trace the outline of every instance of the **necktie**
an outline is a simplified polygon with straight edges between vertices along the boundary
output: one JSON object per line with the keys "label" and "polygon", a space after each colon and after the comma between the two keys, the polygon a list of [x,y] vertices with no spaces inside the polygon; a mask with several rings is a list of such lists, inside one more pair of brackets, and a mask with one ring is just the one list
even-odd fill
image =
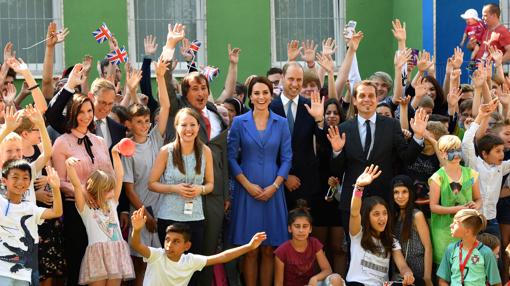
{"label": "necktie", "polygon": [[203,112],[201,114],[205,124],[207,136],[208,140],[210,140],[211,129],[211,125],[210,121],[207,116],[206,117],[205,111],[201,111]]}
{"label": "necktie", "polygon": [[287,105],[287,119],[291,135],[293,134],[294,122],[294,118],[292,110],[292,107],[293,101],[289,101]]}
{"label": "necktie", "polygon": [[102,131],[101,126],[103,123],[103,121],[101,120],[97,120],[95,121],[96,125],[96,135],[101,137],[104,138],[104,135]]}
{"label": "necktie", "polygon": [[363,155],[364,153],[364,158],[367,159],[369,154],[372,139],[371,136],[372,136],[371,132],[370,121],[368,120],[365,121],[366,129],[366,135],[365,139],[364,150]]}

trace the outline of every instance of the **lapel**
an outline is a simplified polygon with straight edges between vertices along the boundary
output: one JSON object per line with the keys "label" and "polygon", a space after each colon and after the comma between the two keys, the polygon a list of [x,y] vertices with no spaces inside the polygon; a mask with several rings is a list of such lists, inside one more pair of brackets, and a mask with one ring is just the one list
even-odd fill
{"label": "lapel", "polygon": [[[350,145],[354,147],[357,154],[359,154],[359,157],[363,157],[363,147],[360,136],[358,124],[358,115],[356,115],[356,117],[351,121],[352,123],[351,128],[353,128],[353,134],[354,134],[352,143],[354,144]],[[347,137],[346,140],[348,140]]]}
{"label": "lapel", "polygon": [[274,112],[278,115],[282,116],[282,117],[286,118],[285,112],[283,108],[283,104],[281,99],[280,96],[279,96],[274,99],[273,98],[272,104],[272,108],[271,108],[273,112]]}
{"label": "lapel", "polygon": [[294,131],[296,131],[296,127],[299,126],[304,126],[304,121],[308,112],[304,106],[304,105],[306,101],[301,95],[297,95],[299,96],[295,119],[294,126]]}
{"label": "lapel", "polygon": [[248,135],[256,142],[259,147],[263,147],[262,139],[260,137],[259,131],[257,130],[255,122],[253,116],[253,111],[250,111],[250,112],[243,115],[243,127]]}

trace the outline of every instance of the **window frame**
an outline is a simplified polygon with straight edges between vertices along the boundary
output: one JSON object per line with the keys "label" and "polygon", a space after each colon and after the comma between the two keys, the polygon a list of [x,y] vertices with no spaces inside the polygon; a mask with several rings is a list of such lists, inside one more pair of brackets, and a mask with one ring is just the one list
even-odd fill
{"label": "window frame", "polygon": [[[141,67],[143,59],[142,57],[143,51],[137,51],[136,45],[137,41],[143,41],[143,39],[137,39],[135,21],[136,23],[135,14],[135,0],[127,0],[128,14],[128,45],[129,61],[140,69]],[[207,25],[206,18],[206,0],[195,0],[197,8],[196,12],[197,14],[196,20],[197,30],[197,39],[202,39],[202,43],[198,57],[197,62],[206,65],[207,57],[207,36],[206,29]],[[188,67],[186,62],[180,61],[177,66],[173,74],[176,77],[182,77],[187,74]],[[151,65],[151,77],[154,78],[155,74],[154,66]],[[163,47],[159,44],[157,53],[160,52]],[[179,44],[176,48],[175,53],[179,53]],[[175,23],[161,23],[166,26],[166,25]],[[193,40],[186,35],[187,39]],[[157,61],[157,57],[153,59]]]}
{"label": "window frame", "polygon": [[[342,30],[339,28],[345,26],[346,22],[345,18],[346,18],[346,0],[331,0],[333,5],[334,32],[333,38],[335,39],[337,47],[334,58],[336,67],[339,67],[341,63],[340,60],[344,58],[345,52],[345,45],[343,39]],[[271,67],[282,67],[288,60],[282,61],[277,61],[276,34],[276,27],[275,2],[276,0],[270,0],[270,13],[271,35]],[[317,43],[318,47],[317,51],[320,52],[322,48],[321,42]],[[304,67],[305,61],[298,60]],[[308,40],[306,39],[294,39],[299,41]]]}

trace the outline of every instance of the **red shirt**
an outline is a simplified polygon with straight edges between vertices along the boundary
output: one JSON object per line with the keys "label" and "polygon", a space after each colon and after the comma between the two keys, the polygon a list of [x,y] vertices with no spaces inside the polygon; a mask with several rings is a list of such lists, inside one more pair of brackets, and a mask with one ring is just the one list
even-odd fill
{"label": "red shirt", "polygon": [[313,237],[309,237],[307,247],[305,251],[301,253],[296,251],[291,244],[290,239],[277,248],[274,253],[284,264],[284,286],[298,286],[307,285],[310,278],[320,272],[316,259],[316,255],[318,251],[322,250],[323,246],[320,241]]}
{"label": "red shirt", "polygon": [[482,39],[483,34],[486,29],[482,22],[480,20],[479,22],[475,22],[475,23],[471,25],[467,25],[465,29],[464,33],[467,34],[468,39],[475,39],[480,42]]}
{"label": "red shirt", "polygon": [[483,34],[482,36],[482,40],[480,41],[481,45],[479,50],[475,58],[478,59],[482,58],[485,52],[489,53],[488,52],[488,48],[484,41],[488,41],[490,39],[492,32],[496,32],[500,34],[499,40],[492,43],[490,44],[503,52],[504,55],[505,51],[505,46],[510,45],[510,33],[504,25],[500,24],[495,28],[493,29],[486,29]]}

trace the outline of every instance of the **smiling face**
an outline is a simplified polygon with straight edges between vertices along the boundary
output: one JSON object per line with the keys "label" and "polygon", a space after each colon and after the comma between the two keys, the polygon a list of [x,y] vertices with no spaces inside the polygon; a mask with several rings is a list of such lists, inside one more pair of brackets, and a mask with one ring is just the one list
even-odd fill
{"label": "smiling face", "polygon": [[0,144],[0,163],[7,162],[5,161],[12,160],[17,160],[22,159],[23,155],[22,149],[23,150],[22,140],[13,138],[14,139],[8,140],[3,139],[5,140]]}
{"label": "smiling face", "polygon": [[377,107],[377,103],[376,90],[373,86],[360,84],[356,89],[356,95],[354,103],[357,108],[359,114],[365,118],[370,118],[376,111]]}
{"label": "smiling face", "polygon": [[258,82],[253,85],[251,90],[250,99],[254,107],[254,110],[267,110],[270,103],[271,103],[272,95],[270,90],[268,86],[262,82]]}
{"label": "smiling face", "polygon": [[340,116],[339,111],[336,105],[334,104],[329,104],[326,109],[325,116],[328,126],[336,126],[340,124]]}
{"label": "smiling face", "polygon": [[102,88],[94,98],[94,105],[96,113],[96,115],[95,113],[97,119],[103,119],[107,117],[110,113],[112,109],[115,102],[116,97],[115,90],[104,88]]}
{"label": "smiling face", "polygon": [[18,169],[12,168],[8,173],[6,178],[2,178],[2,181],[6,188],[9,195],[10,196],[14,195],[14,197],[19,197],[23,195],[28,189],[31,181],[31,177],[29,171]]}
{"label": "smiling face", "polygon": [[301,92],[303,80],[303,69],[297,64],[291,64],[287,69],[285,74],[283,77],[283,88],[284,94],[287,98],[292,99],[299,95],[300,91]]}
{"label": "smiling face", "polygon": [[200,111],[203,110],[207,103],[208,98],[209,94],[209,90],[206,81],[202,79],[195,79],[189,83],[189,88],[186,97],[189,103],[196,109]]}
{"label": "smiling face", "polygon": [[141,116],[135,116],[129,120],[129,121],[128,125],[131,132],[136,136],[145,136],[148,134],[150,127],[151,124],[150,119],[150,115],[143,115]]}
{"label": "smiling face", "polygon": [[90,125],[94,118],[94,111],[92,105],[90,101],[85,101],[81,106],[80,110],[78,112],[77,117],[76,115],[77,128],[81,130],[87,130],[88,126]]}
{"label": "smiling face", "polygon": [[379,234],[384,231],[388,220],[388,212],[385,206],[381,204],[376,204],[370,211],[369,215],[370,223],[371,228],[378,234]]}
{"label": "smiling face", "polygon": [[309,220],[305,217],[297,217],[294,221],[288,228],[289,233],[291,233],[292,237],[292,239],[300,241],[306,241],[308,237],[312,230],[312,227]]}
{"label": "smiling face", "polygon": [[181,113],[176,119],[176,123],[175,127],[176,131],[179,136],[181,143],[187,142],[188,143],[193,143],[198,134],[200,127],[199,123],[196,118],[191,115],[186,113]]}
{"label": "smiling face", "polygon": [[403,186],[397,186],[399,187],[394,187],[393,192],[393,197],[394,201],[400,208],[404,208],[406,207],[409,200],[409,191],[407,187]]}

